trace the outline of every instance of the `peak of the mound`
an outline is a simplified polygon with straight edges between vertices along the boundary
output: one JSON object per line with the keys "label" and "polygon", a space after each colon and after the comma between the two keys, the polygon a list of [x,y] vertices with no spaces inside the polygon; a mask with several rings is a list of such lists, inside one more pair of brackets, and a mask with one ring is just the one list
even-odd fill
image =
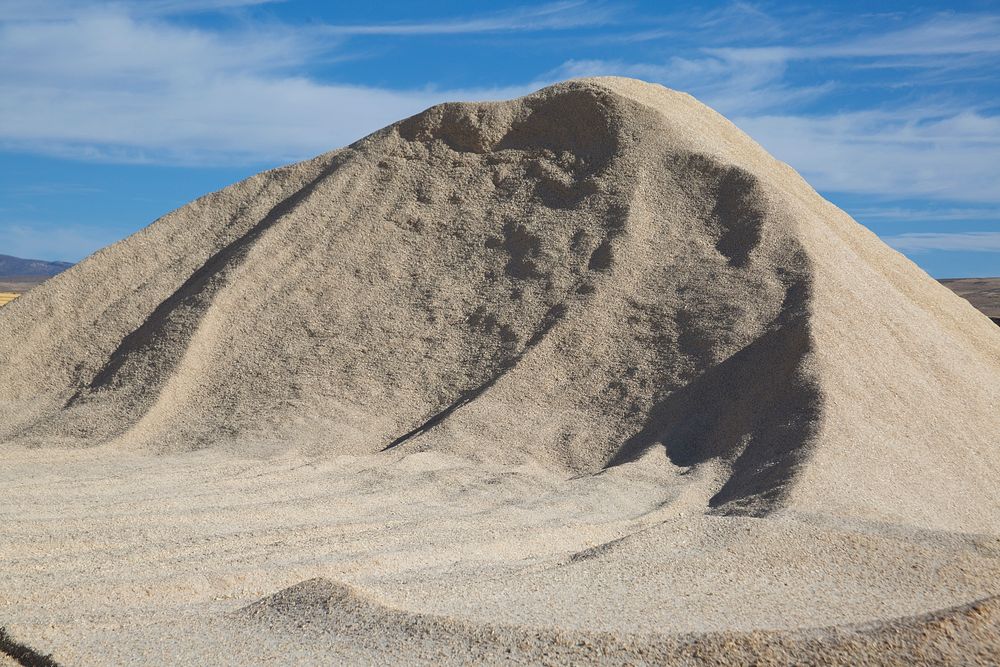
{"label": "peak of the mound", "polygon": [[594,471],[660,450],[678,471],[705,465],[717,471],[718,483],[705,503],[718,511],[764,512],[781,506],[885,517],[907,514],[931,525],[950,520],[978,526],[976,503],[996,503],[1000,456],[988,443],[998,424],[1000,337],[992,324],[826,201],[725,119],[686,95],[634,80],[603,78],[565,82],[510,102],[443,104],[383,129],[342,150],[256,176],[194,202],[83,262],[0,312],[0,439],[19,444],[129,446],[163,451],[213,446],[294,448],[351,453],[434,448],[503,461],[530,458],[575,471]]}

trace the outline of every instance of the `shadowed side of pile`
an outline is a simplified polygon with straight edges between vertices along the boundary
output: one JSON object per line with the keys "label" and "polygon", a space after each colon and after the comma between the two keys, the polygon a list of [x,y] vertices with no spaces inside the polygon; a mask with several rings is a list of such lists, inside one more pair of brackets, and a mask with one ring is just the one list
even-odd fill
{"label": "shadowed side of pile", "polygon": [[325,579],[313,579],[296,585],[231,614],[229,618],[243,633],[257,629],[265,635],[298,636],[302,641],[321,645],[324,641],[362,651],[372,659],[406,655],[410,662],[435,660],[445,663],[516,661],[546,661],[548,665],[599,661],[603,664],[667,663],[672,664],[774,664],[816,663],[844,665],[857,664],[943,664],[958,660],[965,664],[990,664],[1000,649],[1000,599],[994,597],[927,614],[854,626],[843,626],[803,631],[720,632],[677,635],[625,635],[595,632],[561,631],[526,627],[476,624],[441,616],[413,613],[389,607],[348,586]]}
{"label": "shadowed side of pile", "polygon": [[[601,79],[602,84],[649,108],[665,110],[670,99],[674,115],[693,139],[692,148],[756,177],[772,211],[805,254],[809,267],[804,308],[807,337],[787,351],[806,350],[793,374],[782,363],[763,365],[757,375],[718,376],[714,385],[707,382],[699,397],[735,395],[756,408],[755,419],[772,424],[764,430],[784,434],[800,429],[810,437],[780,504],[801,512],[831,514],[957,530],[995,532],[1000,500],[991,490],[1000,484],[1000,453],[996,433],[1000,431],[1000,338],[990,321],[815,192],[796,172],[773,158],[713,111],[684,113],[677,108],[700,106],[693,99],[631,80]],[[761,384],[786,388],[785,402],[800,406],[804,395],[817,392],[819,410],[817,421],[796,421],[794,410],[767,419],[769,400],[747,400]],[[750,478],[772,475],[774,457],[769,454],[744,462],[755,471]],[[666,448],[686,452],[690,436],[681,442],[661,436]],[[782,451],[780,438],[760,442],[764,452]],[[718,401],[700,402],[701,407],[714,412]],[[675,426],[666,423],[662,432],[668,435]],[[720,413],[715,425],[727,423]]]}

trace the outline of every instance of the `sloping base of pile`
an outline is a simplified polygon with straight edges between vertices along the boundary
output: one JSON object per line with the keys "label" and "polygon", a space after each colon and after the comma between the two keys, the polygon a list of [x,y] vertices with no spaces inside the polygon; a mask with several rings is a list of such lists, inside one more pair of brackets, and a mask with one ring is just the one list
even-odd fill
{"label": "sloping base of pile", "polygon": [[[666,664],[674,665],[819,664],[835,666],[872,665],[991,665],[1000,653],[1000,599],[994,597],[949,609],[878,623],[803,631],[764,631],[628,637],[612,634],[533,630],[516,627],[480,627],[375,609],[357,617],[339,609],[340,587],[322,580],[310,580],[260,603],[253,613],[264,616],[247,622],[219,621],[163,628],[164,636],[115,644],[87,656],[97,660],[89,664],[121,664],[114,661],[130,662],[144,651],[175,665],[228,665],[273,664],[322,665],[333,661],[345,664],[414,664],[453,665],[484,664],[609,665]],[[272,612],[272,605],[287,609],[287,598],[323,610],[312,616]]]}
{"label": "sloping base of pile", "polygon": [[323,579],[310,579],[242,610],[238,619],[249,623],[236,631],[250,637],[255,629],[266,636],[290,639],[302,647],[309,645],[314,656],[318,646],[326,645],[325,655],[380,661],[419,660],[439,664],[487,664],[500,661],[500,656],[515,663],[633,665],[638,663],[683,665],[756,664],[894,665],[905,664],[990,664],[1000,653],[1000,598],[993,597],[945,610],[882,622],[799,631],[778,630],[734,631],[677,635],[627,635],[526,629],[514,626],[478,626],[438,617],[411,614],[383,607],[346,587]]}

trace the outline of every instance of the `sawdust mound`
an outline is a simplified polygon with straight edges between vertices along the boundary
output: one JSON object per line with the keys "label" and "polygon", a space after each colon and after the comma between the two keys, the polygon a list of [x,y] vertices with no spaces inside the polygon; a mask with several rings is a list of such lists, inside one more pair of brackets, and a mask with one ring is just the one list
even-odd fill
{"label": "sawdust mound", "polygon": [[[852,665],[945,664],[953,662],[990,665],[1000,649],[1000,599],[992,597],[956,607],[914,616],[859,625],[799,630],[770,630],[677,634],[631,635],[469,624],[452,618],[404,612],[387,607],[344,585],[325,579],[312,579],[280,591],[230,615],[240,631],[239,625],[255,628],[269,636],[286,633],[301,642],[324,646],[327,656],[359,650],[369,659],[374,655],[387,662],[404,660],[441,664],[529,663],[626,665],[643,664],[715,665],[722,664],[804,664]],[[962,643],[956,646],[955,635],[962,637]]]}
{"label": "sawdust mound", "polygon": [[171,451],[218,446],[256,450],[276,447],[335,453],[372,453],[386,448],[437,449],[501,461],[531,459],[577,472],[592,472],[662,450],[681,474],[694,466],[716,466],[719,480],[709,505],[717,511],[761,514],[781,507],[974,530],[996,524],[1000,480],[1000,333],[991,322],[814,192],[802,179],[717,114],[684,94],[625,78],[570,81],[506,103],[442,104],[316,159],[260,174],[170,213],[143,231],[96,254],[0,311],[0,442],[18,445],[109,446]]}

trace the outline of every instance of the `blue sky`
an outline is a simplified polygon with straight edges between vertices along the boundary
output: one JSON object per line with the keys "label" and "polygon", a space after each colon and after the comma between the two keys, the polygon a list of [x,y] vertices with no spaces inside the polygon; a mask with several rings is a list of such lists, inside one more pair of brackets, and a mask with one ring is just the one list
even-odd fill
{"label": "blue sky", "polygon": [[366,3],[240,0],[157,0],[106,2],[63,0],[0,0],[0,254],[76,261],[196,197],[264,169],[324,152],[440,101],[512,97],[569,77],[602,74],[630,75],[687,91],[719,110],[775,154],[795,167],[822,193],[938,278],[1000,274],[1000,6],[997,2],[874,3],[688,3],[563,0],[548,3],[424,1]]}

